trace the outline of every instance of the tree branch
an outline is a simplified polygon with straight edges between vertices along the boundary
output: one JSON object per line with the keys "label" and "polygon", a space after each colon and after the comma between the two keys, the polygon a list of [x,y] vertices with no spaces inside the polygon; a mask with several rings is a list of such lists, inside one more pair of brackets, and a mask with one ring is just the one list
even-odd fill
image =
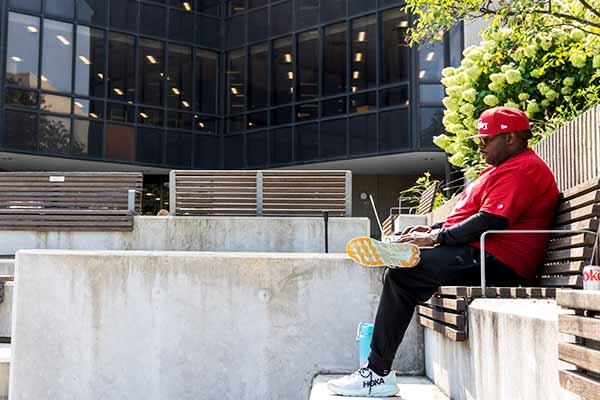
{"label": "tree branch", "polygon": [[600,17],[600,11],[591,6],[586,0],[578,0],[584,7],[590,11],[595,15],[598,17]]}
{"label": "tree branch", "polygon": [[[594,26],[592,27],[600,28],[600,23],[593,22],[582,18],[567,14],[559,13],[554,13],[550,11],[542,10],[538,10],[534,12],[536,13],[543,14],[565,19],[568,20],[577,22],[584,25]],[[478,10],[484,14],[493,15],[497,15],[497,11],[482,7]],[[510,16],[517,16],[522,15],[522,13],[510,11],[505,15]]]}

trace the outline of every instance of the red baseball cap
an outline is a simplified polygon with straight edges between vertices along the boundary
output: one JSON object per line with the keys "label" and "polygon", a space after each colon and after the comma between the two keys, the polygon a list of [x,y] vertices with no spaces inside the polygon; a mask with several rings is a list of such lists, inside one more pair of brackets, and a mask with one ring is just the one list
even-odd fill
{"label": "red baseball cap", "polygon": [[531,130],[527,115],[523,111],[513,108],[501,106],[489,109],[482,113],[478,121],[478,130],[479,134],[469,137],[469,139],[492,136],[504,133],[523,131]]}

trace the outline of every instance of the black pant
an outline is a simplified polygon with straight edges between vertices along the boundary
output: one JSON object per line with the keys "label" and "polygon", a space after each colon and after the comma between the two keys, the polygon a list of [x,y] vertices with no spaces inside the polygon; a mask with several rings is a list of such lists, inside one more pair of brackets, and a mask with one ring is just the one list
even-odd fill
{"label": "black pant", "polygon": [[[435,292],[439,286],[480,286],[480,249],[465,245],[461,246],[439,246],[421,251],[421,262],[413,268],[387,269],[383,289],[375,321],[368,366],[379,374],[389,371],[396,353],[411,320],[417,303],[428,300]],[[526,284],[525,280],[490,254],[486,254],[486,282],[491,286],[516,286]]]}

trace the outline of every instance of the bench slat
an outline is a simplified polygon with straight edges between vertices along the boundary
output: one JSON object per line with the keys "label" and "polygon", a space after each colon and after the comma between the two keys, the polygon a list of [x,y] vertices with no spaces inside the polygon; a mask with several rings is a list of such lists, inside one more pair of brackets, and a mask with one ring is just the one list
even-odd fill
{"label": "bench slat", "polygon": [[563,343],[559,343],[559,359],[575,365],[579,367],[596,373],[600,373],[600,350],[591,349],[577,344],[561,342]]}
{"label": "bench slat", "polygon": [[582,399],[591,400],[600,400],[600,380],[593,379],[579,372],[575,371],[559,370],[559,378],[561,386],[565,389],[580,396]]}
{"label": "bench slat", "polygon": [[431,304],[431,306],[439,307],[455,311],[464,312],[467,304],[465,299],[453,299],[445,298],[433,297],[425,304]]}
{"label": "bench slat", "polygon": [[425,316],[431,319],[455,326],[459,330],[464,330],[465,322],[465,316],[461,314],[457,314],[453,313],[440,311],[420,305],[417,310],[419,315]]}
{"label": "bench slat", "polygon": [[568,261],[589,261],[592,254],[592,250],[589,246],[585,248],[577,248],[555,251],[548,252],[545,263],[561,262]]}
{"label": "bench slat", "polygon": [[572,274],[581,274],[584,267],[587,263],[583,261],[579,261],[575,262],[571,262],[555,264],[548,265],[544,265],[541,270],[541,275]]}
{"label": "bench slat", "polygon": [[568,201],[561,202],[557,210],[557,214],[561,214],[589,205],[600,202],[600,191],[595,190],[591,192],[580,196],[575,197]]}
{"label": "bench slat", "polygon": [[577,309],[600,311],[600,292],[596,291],[561,290],[559,290],[557,294],[557,304],[562,307]]}
{"label": "bench slat", "polygon": [[592,246],[594,242],[595,235],[591,233],[584,233],[571,236],[565,237],[558,239],[551,240],[549,244],[549,250],[553,251],[579,247]]}
{"label": "bench slat", "polygon": [[466,340],[466,332],[457,330],[438,322],[432,320],[428,318],[423,316],[419,316],[419,322],[420,324],[429,328],[444,335],[450,339],[456,341],[462,341]]}
{"label": "bench slat", "polygon": [[562,225],[600,216],[600,206],[596,204],[592,204],[572,211],[561,214],[556,217],[555,225]]}
{"label": "bench slat", "polygon": [[560,200],[562,202],[570,200],[575,197],[580,196],[597,189],[600,188],[600,178],[595,178],[569,189],[564,190],[561,194]]}
{"label": "bench slat", "polygon": [[559,315],[559,330],[560,332],[598,341],[600,341],[600,319],[573,315]]}
{"label": "bench slat", "polygon": [[582,276],[573,275],[573,276],[541,277],[538,282],[540,285],[552,287],[561,287],[582,288],[583,284]]}

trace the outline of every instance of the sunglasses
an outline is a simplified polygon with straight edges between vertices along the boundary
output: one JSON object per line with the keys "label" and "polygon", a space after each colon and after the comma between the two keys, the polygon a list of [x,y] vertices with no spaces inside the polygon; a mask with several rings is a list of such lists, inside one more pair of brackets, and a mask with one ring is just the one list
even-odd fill
{"label": "sunglasses", "polygon": [[496,135],[485,137],[480,137],[479,139],[478,137],[480,146],[485,147],[491,142],[498,137],[508,134],[506,133],[501,133]]}

